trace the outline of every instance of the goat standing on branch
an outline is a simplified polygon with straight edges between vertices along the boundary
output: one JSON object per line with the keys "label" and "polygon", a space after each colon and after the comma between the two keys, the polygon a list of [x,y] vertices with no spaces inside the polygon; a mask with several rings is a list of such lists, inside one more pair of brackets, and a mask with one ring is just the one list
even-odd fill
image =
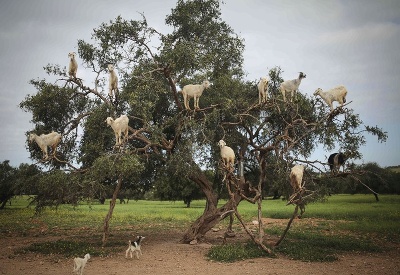
{"label": "goat standing on branch", "polygon": [[75,52],[71,52],[68,54],[69,60],[70,58],[68,73],[70,78],[76,78],[77,71],[78,67],[77,61],[75,59],[76,54]]}
{"label": "goat standing on branch", "polygon": [[341,165],[343,168],[343,173],[344,171],[344,164],[347,158],[346,157],[343,153],[334,153],[329,156],[328,161],[330,167],[331,173],[333,173],[334,174],[339,172]]}
{"label": "goat standing on branch", "polygon": [[114,70],[114,66],[110,64],[108,65],[109,75],[109,95],[112,100],[113,96],[117,97],[118,91],[118,77],[115,71]]}
{"label": "goat standing on branch", "polygon": [[[114,131],[116,140],[116,146],[119,146],[128,139],[128,132],[129,126],[128,128],[129,118],[125,115],[121,115],[120,117],[114,120],[112,117],[107,117],[106,121],[105,122],[109,125],[111,126]],[[121,136],[123,133],[123,139]]]}
{"label": "goat standing on branch", "polygon": [[210,84],[209,81],[205,80],[202,84],[192,85],[194,84],[185,85],[182,90],[182,93],[184,101],[184,105],[187,110],[190,110],[189,102],[190,98],[194,98],[194,109],[199,109],[199,99],[205,89],[209,88]]}
{"label": "goat standing on branch", "polygon": [[286,102],[286,98],[289,94],[290,96],[289,101],[293,101],[293,97],[294,99],[296,96],[296,94],[303,78],[306,78],[306,74],[300,71],[299,76],[297,79],[289,80],[287,80],[281,83],[280,88],[281,94],[282,92],[284,102]]}
{"label": "goat standing on branch", "polygon": [[323,91],[320,87],[314,92],[314,96],[315,96],[319,95],[326,103],[330,108],[331,112],[333,111],[333,102],[336,101],[340,103],[340,106],[344,106],[342,105],[347,102],[346,101],[347,89],[343,86],[339,86],[334,88],[327,91]]}
{"label": "goat standing on branch", "polygon": [[220,154],[223,162],[225,166],[230,168],[230,169],[234,167],[235,158],[235,154],[232,148],[226,145],[225,141],[221,139],[218,143],[218,145],[220,148]]}
{"label": "goat standing on branch", "polygon": [[297,205],[300,209],[300,215],[298,215],[299,219],[305,211],[305,204],[302,196],[305,192],[303,181],[304,167],[303,165],[296,165],[291,169],[290,178],[290,182],[293,189],[293,193],[290,198],[288,204],[293,204]]}
{"label": "goat standing on branch", "polygon": [[294,192],[298,192],[302,187],[303,176],[304,172],[304,166],[302,165],[296,165],[291,169],[290,178],[290,182]]}
{"label": "goat standing on branch", "polygon": [[259,93],[259,104],[266,103],[268,94],[268,79],[266,77],[262,77],[259,82],[257,86]]}
{"label": "goat standing on branch", "polygon": [[35,141],[41,149],[43,153],[43,159],[48,159],[48,147],[51,146],[52,151],[52,155],[54,156],[56,152],[56,148],[61,141],[62,137],[59,133],[52,131],[54,132],[52,132],[48,134],[43,134],[39,136],[33,133],[30,134],[29,138],[29,142],[31,142]]}

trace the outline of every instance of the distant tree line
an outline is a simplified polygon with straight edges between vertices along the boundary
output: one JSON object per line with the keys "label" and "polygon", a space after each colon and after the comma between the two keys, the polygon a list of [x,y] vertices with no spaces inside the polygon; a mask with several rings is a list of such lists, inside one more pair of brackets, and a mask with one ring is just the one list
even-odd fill
{"label": "distant tree line", "polygon": [[[91,186],[85,185],[78,179],[79,175],[58,170],[50,171],[43,171],[36,165],[22,164],[18,167],[12,167],[7,159],[0,164],[0,209],[4,209],[13,197],[21,195],[31,195],[31,204],[35,206],[38,211],[47,203],[52,202],[53,205],[66,204],[77,204],[81,201],[95,199],[103,203],[112,196],[113,190],[112,186],[105,187],[99,184],[91,183]],[[359,171],[357,178],[348,176],[342,177],[323,178],[319,183],[326,194],[367,194],[372,192],[365,185],[380,194],[395,194],[400,195],[400,166],[383,168],[376,163],[367,163],[350,167],[354,171]],[[132,183],[127,183],[118,196],[120,203],[127,203],[131,200],[146,199],[178,201],[183,201],[188,208],[194,199],[202,199],[203,195],[198,186],[187,180],[177,177],[159,177],[163,180],[154,181],[144,180]],[[270,179],[274,183],[264,189],[264,196],[276,198],[285,197],[290,193],[289,184],[284,183],[285,179]],[[219,198],[227,198],[226,190],[220,187]],[[247,177],[255,177],[257,172],[248,168]],[[211,182],[214,176],[212,171],[206,171]],[[319,178],[319,174],[313,174],[308,176]]]}

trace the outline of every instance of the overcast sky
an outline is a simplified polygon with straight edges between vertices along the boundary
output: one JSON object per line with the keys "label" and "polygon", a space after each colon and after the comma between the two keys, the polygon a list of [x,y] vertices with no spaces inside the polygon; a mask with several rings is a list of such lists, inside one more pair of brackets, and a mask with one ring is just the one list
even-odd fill
{"label": "overcast sky", "polygon": [[[382,127],[390,135],[386,143],[378,143],[376,137],[367,136],[367,144],[362,147],[363,160],[356,163],[376,162],[383,167],[400,164],[400,107],[400,0],[316,1],[225,0],[221,6],[223,18],[238,35],[245,39],[244,65],[248,80],[254,80],[267,74],[268,70],[279,65],[283,70],[283,79],[295,79],[301,70],[308,75],[300,84],[300,92],[310,95],[318,88],[329,89],[339,85],[346,85],[348,92],[347,100],[352,102],[348,107],[353,109],[367,125]],[[37,91],[29,84],[29,80],[46,77],[42,67],[50,63],[68,66],[68,52],[77,51],[77,39],[83,39],[89,42],[93,28],[120,15],[125,19],[141,20],[139,12],[145,15],[149,25],[163,33],[168,33],[171,29],[164,24],[165,18],[176,5],[176,0],[133,0],[129,1],[77,0],[60,1],[48,0],[0,0],[0,125],[0,161],[9,160],[12,166],[17,166],[21,163],[33,163],[26,148],[26,131],[33,129],[31,114],[23,112],[18,106],[27,94],[33,94]],[[312,157],[324,162],[329,153],[318,150]],[[84,74],[82,66],[78,70],[78,76]]]}

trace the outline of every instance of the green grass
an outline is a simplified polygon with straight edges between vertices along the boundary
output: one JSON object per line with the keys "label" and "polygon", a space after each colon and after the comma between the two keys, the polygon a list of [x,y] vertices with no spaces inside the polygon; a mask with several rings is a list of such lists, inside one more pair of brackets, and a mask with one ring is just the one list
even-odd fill
{"label": "green grass", "polygon": [[18,250],[17,253],[24,253],[28,252],[45,254],[47,255],[58,254],[62,255],[66,257],[72,257],[78,255],[84,255],[88,253],[93,256],[106,256],[111,252],[111,248],[107,248],[107,250],[99,250],[98,245],[93,244],[89,242],[68,240],[57,240],[53,241],[38,243],[34,243],[25,248]]}
{"label": "green grass", "polygon": [[266,252],[260,249],[257,245],[252,242],[248,242],[246,243],[236,243],[223,245],[213,246],[207,254],[207,257],[212,260],[222,262],[236,262],[234,261],[249,259],[261,257],[271,257],[271,255],[266,254]]}
{"label": "green grass", "polygon": [[[324,202],[309,204],[301,221],[295,220],[286,238],[279,247],[274,249],[274,253],[286,255],[291,258],[307,261],[334,261],[340,253],[356,251],[377,252],[388,248],[388,243],[400,244],[400,196],[392,195],[381,195],[378,203],[372,195],[333,195]],[[82,204],[76,207],[68,205],[46,209],[39,215],[35,215],[34,207],[27,208],[27,197],[18,197],[12,201],[12,205],[0,211],[0,235],[33,236],[44,234],[55,236],[60,236],[60,240],[49,243],[38,243],[24,249],[24,251],[47,253],[51,254],[66,248],[64,253],[83,254],[76,250],[80,247],[94,255],[105,255],[113,252],[113,246],[125,245],[112,240],[106,249],[94,249],[100,246],[99,242],[101,238],[103,221],[109,207],[108,202],[103,205],[94,202]],[[148,234],[162,230],[166,232],[171,229],[183,231],[204,212],[205,200],[192,201],[191,208],[186,208],[183,202],[141,201],[131,201],[127,204],[117,204],[110,225],[111,231],[123,234],[136,230]],[[268,218],[285,219],[284,223],[264,226],[268,238],[278,238],[282,233],[286,223],[293,213],[294,206],[286,206],[285,201],[268,199],[263,201],[263,216]],[[262,257],[263,253],[258,247],[253,248],[248,244],[239,243],[230,245],[214,246],[207,255],[210,259],[228,262],[253,257]],[[243,201],[238,208],[246,222],[257,218],[257,206]],[[235,224],[236,229],[241,229],[241,225]],[[227,219],[222,222],[224,226],[228,223]]]}

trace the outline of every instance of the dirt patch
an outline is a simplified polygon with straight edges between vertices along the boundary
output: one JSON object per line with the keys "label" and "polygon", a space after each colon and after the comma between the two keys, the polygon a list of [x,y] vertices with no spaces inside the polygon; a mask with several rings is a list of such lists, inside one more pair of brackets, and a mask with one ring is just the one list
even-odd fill
{"label": "dirt patch", "polygon": [[[280,256],[276,258],[260,258],[230,263],[222,263],[210,261],[206,258],[206,254],[211,246],[222,243],[223,230],[209,232],[201,243],[194,245],[180,244],[179,241],[182,236],[182,232],[178,230],[171,230],[166,232],[147,234],[142,246],[143,255],[138,259],[125,259],[125,251],[127,247],[121,246],[120,251],[109,257],[92,257],[84,270],[84,275],[119,274],[194,274],[198,275],[215,273],[222,274],[323,274],[400,274],[400,249],[393,249],[386,253],[357,253],[341,255],[338,261],[330,263],[312,263],[293,260]],[[14,254],[18,249],[26,247],[35,242],[43,242],[62,239],[60,236],[48,236],[39,234],[35,237],[31,236],[24,237],[6,236],[1,236],[0,241],[1,246],[0,255],[0,274],[14,275],[27,274],[57,275],[72,274],[72,258],[68,258],[58,255],[45,256],[32,253],[22,254]],[[248,238],[245,233],[239,232],[234,240],[229,238],[228,242],[234,242]],[[125,234],[119,234],[116,238],[124,238]],[[275,221],[265,219],[265,223],[270,223]]]}

